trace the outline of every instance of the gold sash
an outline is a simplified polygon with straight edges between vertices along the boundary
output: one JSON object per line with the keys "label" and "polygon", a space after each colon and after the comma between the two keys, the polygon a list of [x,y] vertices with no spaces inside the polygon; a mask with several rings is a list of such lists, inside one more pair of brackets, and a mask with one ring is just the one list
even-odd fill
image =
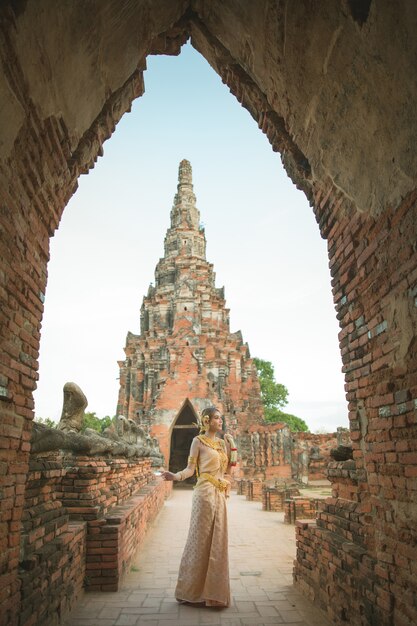
{"label": "gold sash", "polygon": [[229,482],[222,479],[218,479],[212,476],[211,474],[203,472],[204,473],[201,473],[198,480],[202,482],[207,481],[214,485],[219,491],[226,493],[230,485]]}

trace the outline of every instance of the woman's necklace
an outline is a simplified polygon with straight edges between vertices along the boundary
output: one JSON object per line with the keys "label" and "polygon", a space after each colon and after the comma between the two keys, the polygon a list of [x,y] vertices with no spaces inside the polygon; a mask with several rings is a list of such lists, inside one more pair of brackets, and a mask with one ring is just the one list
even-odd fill
{"label": "woman's necklace", "polygon": [[222,442],[220,439],[216,438],[211,438],[205,435],[199,435],[198,438],[202,443],[215,450],[219,451],[223,451]]}
{"label": "woman's necklace", "polygon": [[218,452],[220,457],[220,462],[222,471],[225,472],[227,468],[228,462],[228,458],[224,448],[224,444],[223,441],[217,438],[213,439],[205,435],[198,435],[198,439],[205,445]]}

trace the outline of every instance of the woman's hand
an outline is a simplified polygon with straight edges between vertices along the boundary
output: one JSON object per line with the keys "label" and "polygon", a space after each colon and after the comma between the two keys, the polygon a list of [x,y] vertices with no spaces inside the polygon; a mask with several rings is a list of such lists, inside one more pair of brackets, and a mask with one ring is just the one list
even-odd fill
{"label": "woman's hand", "polygon": [[175,474],[169,471],[163,471],[161,475],[162,479],[166,481],[175,481],[176,479]]}

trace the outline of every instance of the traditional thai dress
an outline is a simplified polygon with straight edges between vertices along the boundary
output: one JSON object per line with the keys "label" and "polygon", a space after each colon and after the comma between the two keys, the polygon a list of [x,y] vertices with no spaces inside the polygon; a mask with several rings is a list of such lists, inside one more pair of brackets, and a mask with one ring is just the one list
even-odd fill
{"label": "traditional thai dress", "polygon": [[230,461],[224,441],[220,439],[211,439],[203,434],[193,439],[187,468],[180,473],[180,481],[192,475],[197,466],[198,478],[193,495],[190,526],[188,536],[180,566],[175,596],[177,600],[193,603],[204,603],[208,606],[230,606],[230,592],[228,554],[228,539],[226,498],[230,489],[230,482],[223,478]]}

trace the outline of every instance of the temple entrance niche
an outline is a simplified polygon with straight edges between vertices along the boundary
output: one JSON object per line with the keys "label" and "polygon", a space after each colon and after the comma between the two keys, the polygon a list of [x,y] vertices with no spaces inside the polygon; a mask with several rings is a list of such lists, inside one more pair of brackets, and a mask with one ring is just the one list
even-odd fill
{"label": "temple entrance niche", "polygon": [[[174,473],[183,469],[187,466],[190,447],[193,438],[198,434],[199,430],[197,426],[198,420],[196,413],[190,401],[187,399],[180,410],[172,429],[170,449],[170,453],[169,470]],[[184,481],[185,484],[195,484],[196,480],[195,475]]]}

